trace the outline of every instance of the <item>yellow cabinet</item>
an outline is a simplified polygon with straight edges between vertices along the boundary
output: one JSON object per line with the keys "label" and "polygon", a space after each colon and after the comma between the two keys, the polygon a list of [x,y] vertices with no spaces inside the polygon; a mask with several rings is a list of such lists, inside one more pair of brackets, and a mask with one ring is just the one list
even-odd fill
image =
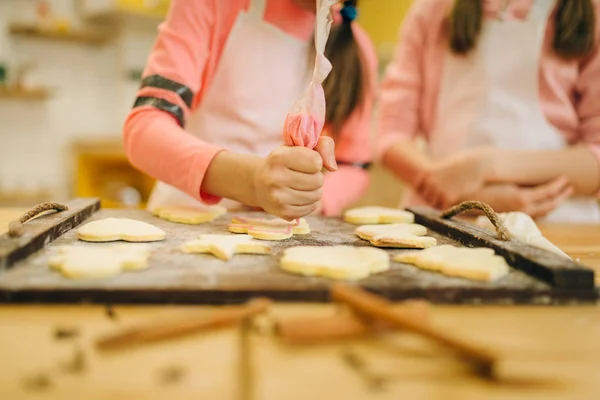
{"label": "yellow cabinet", "polygon": [[79,0],[79,11],[82,18],[90,20],[107,20],[129,15],[149,18],[154,19],[162,19],[166,16],[170,4],[170,0]]}
{"label": "yellow cabinet", "polygon": [[126,156],[120,139],[114,139],[84,140],[73,144],[75,171],[74,182],[74,195],[80,197],[100,197],[103,208],[143,208],[156,181],[132,167]]}

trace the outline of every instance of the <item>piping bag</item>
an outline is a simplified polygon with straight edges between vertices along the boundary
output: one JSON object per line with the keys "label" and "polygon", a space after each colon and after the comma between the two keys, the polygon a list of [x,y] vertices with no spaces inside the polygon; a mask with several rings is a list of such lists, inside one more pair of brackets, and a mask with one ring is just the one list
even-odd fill
{"label": "piping bag", "polygon": [[[286,117],[283,132],[284,145],[289,146],[302,146],[313,150],[317,144],[324,126],[326,111],[325,93],[322,84],[332,70],[332,65],[325,56],[325,49],[333,20],[331,13],[331,8],[338,0],[317,0],[314,41],[315,47],[315,63],[312,78],[306,90],[294,104]],[[299,225],[299,218],[293,222]]]}
{"label": "piping bag", "polygon": [[316,0],[317,4],[314,41],[316,50],[316,57],[312,79],[307,89],[292,107],[286,118],[283,133],[284,144],[288,146],[302,146],[313,150],[317,144],[324,126],[326,111],[326,106],[324,90],[322,84],[332,70],[332,65],[325,56],[325,49],[333,20],[331,13],[331,8],[338,0]]}

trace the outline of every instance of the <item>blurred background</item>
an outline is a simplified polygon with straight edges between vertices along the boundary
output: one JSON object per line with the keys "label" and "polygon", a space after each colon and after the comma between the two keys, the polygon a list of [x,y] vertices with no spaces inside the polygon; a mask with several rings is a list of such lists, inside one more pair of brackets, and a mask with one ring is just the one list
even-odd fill
{"label": "blurred background", "polygon": [[[143,68],[157,32],[157,27],[168,11],[170,0],[0,0],[0,207],[23,207],[49,200],[63,200],[78,196],[100,197],[104,207],[143,207],[154,181],[131,167],[126,160],[121,143],[121,127],[133,103]],[[360,23],[371,35],[380,56],[382,73],[393,52],[399,26],[412,0],[362,0],[360,4]],[[370,191],[359,203],[395,206],[401,194],[401,185],[387,173],[375,166]]]}

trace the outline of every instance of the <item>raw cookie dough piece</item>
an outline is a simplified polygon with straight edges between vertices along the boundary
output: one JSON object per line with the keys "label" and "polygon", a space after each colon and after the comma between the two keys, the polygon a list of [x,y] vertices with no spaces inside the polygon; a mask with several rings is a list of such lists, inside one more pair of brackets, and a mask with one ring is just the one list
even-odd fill
{"label": "raw cookie dough piece", "polygon": [[67,246],[59,248],[56,254],[49,257],[49,267],[61,273],[64,277],[75,279],[98,279],[111,277],[119,274],[124,270],[139,270],[147,268],[148,264],[148,259],[151,253],[151,248],[145,245],[133,244],[118,244],[98,247],[94,246]]}
{"label": "raw cookie dough piece", "polygon": [[168,206],[156,208],[151,212],[158,217],[173,222],[187,224],[200,224],[209,222],[227,213],[227,208],[220,206],[205,206],[207,207],[179,206],[174,205],[172,206]]}
{"label": "raw cookie dough piece", "polygon": [[280,268],[285,271],[306,276],[321,276],[334,279],[355,280],[366,278],[371,274],[379,273],[389,269],[389,258],[387,253],[380,249],[364,247],[340,246],[299,246],[286,249],[280,261]]}
{"label": "raw cookie dough piece", "polygon": [[166,233],[162,230],[148,223],[136,220],[120,218],[108,218],[87,223],[77,230],[78,239],[90,242],[108,242],[121,240],[131,242],[147,242],[160,241],[165,239]]}
{"label": "raw cookie dough piece", "polygon": [[361,226],[355,229],[355,235],[362,239],[370,241],[372,245],[378,247],[401,248],[410,248],[421,249],[434,246],[438,243],[435,238],[427,236],[427,228],[419,224],[401,223],[396,224],[380,225],[367,225]]}
{"label": "raw cookie dough piece", "polygon": [[232,222],[228,227],[228,231],[235,233],[250,234],[254,239],[265,240],[283,240],[288,239],[295,234],[301,235],[310,233],[310,227],[304,217],[297,221],[289,222],[282,219],[269,219],[247,218],[237,216],[232,218]]}
{"label": "raw cookie dough piece", "polygon": [[414,214],[405,210],[392,208],[369,206],[371,207],[363,207],[347,210],[344,214],[344,219],[346,222],[359,225],[364,224],[377,224],[400,223],[414,223]]}
{"label": "raw cookie dough piece", "polygon": [[460,277],[473,280],[488,281],[493,281],[509,273],[509,267],[504,258],[495,254],[493,250],[488,248],[471,248],[457,247],[449,245],[442,245],[420,251],[410,252],[397,255],[393,258],[394,261],[406,263],[414,265],[420,268],[440,272],[446,275]]}
{"label": "raw cookie dough piece", "polygon": [[[571,259],[567,254],[543,236],[542,232],[540,231],[535,222],[529,215],[521,212],[511,212],[507,213],[502,213],[498,214],[499,219],[503,222],[505,226],[513,238],[535,247],[549,251],[566,258]],[[476,220],[476,225],[494,231],[494,227],[486,216],[479,216]]]}
{"label": "raw cookie dough piece", "polygon": [[229,235],[207,234],[205,235],[200,235],[198,240],[190,241],[185,243],[180,247],[183,252],[193,254],[212,254],[217,257],[226,261],[230,259],[235,254],[270,254],[271,250],[269,246],[253,240],[251,236],[246,234],[238,235]]}
{"label": "raw cookie dough piece", "polygon": [[336,279],[358,280],[380,272],[387,271],[390,267],[390,261],[387,253],[383,250],[366,247],[338,246],[299,246],[286,249],[280,261],[280,268],[285,271],[306,276],[322,276],[327,278]]}

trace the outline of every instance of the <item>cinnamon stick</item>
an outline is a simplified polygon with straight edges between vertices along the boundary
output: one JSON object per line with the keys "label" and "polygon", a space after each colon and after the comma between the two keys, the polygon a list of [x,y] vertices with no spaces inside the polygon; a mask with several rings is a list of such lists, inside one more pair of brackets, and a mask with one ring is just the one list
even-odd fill
{"label": "cinnamon stick", "polygon": [[[366,319],[351,313],[346,314],[338,314],[322,317],[309,317],[280,320],[276,322],[276,331],[281,340],[287,344],[297,345],[306,344],[316,344],[342,340],[354,339],[394,330],[396,327],[383,321]],[[429,324],[429,308],[427,302],[417,301],[407,301],[393,310],[400,314],[405,314],[424,324]]]}
{"label": "cinnamon stick", "polygon": [[99,339],[96,343],[96,347],[101,350],[115,350],[128,348],[144,344],[178,338],[203,331],[207,331],[232,326],[243,320],[265,312],[271,304],[270,300],[263,298],[257,298],[241,306],[218,311],[211,316],[197,319],[197,314],[179,316],[170,320],[163,320],[152,323],[131,328]]}
{"label": "cinnamon stick", "polygon": [[467,341],[453,336],[444,331],[437,329],[430,325],[424,324],[420,321],[408,315],[395,312],[391,307],[391,303],[383,298],[368,292],[358,287],[354,287],[341,283],[336,283],[331,286],[331,296],[335,300],[345,303],[356,311],[372,318],[390,323],[399,328],[417,333],[452,348],[462,357],[473,364],[480,373],[488,377],[493,377],[494,367],[497,361],[497,356],[488,350],[472,344]]}

